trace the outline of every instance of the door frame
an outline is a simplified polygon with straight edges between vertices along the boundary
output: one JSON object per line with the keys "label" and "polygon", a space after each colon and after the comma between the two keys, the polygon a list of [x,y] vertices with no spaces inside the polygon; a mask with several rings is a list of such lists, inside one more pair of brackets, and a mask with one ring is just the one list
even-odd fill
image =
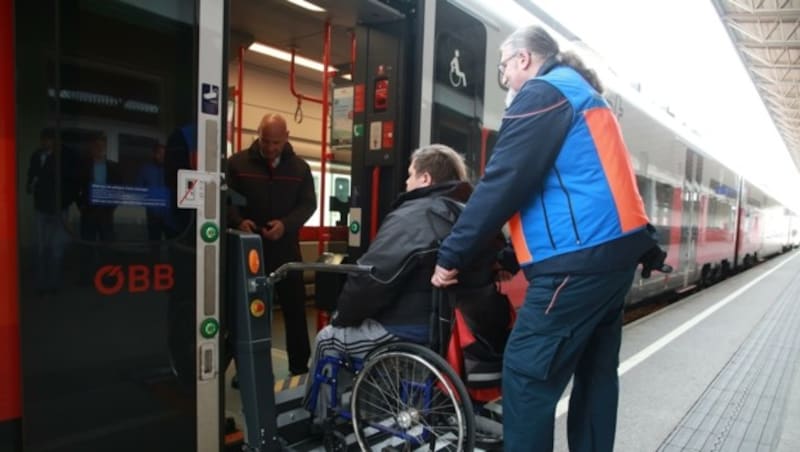
{"label": "door frame", "polygon": [[[203,184],[204,201],[196,205],[196,295],[196,328],[197,450],[202,452],[222,450],[224,437],[222,428],[224,407],[223,396],[224,374],[219,326],[221,317],[220,296],[220,261],[225,255],[221,245],[222,217],[220,197],[221,173],[221,157],[224,147],[227,107],[227,81],[226,48],[228,36],[228,0],[198,0],[197,70],[195,84],[197,99],[197,183]],[[207,328],[208,324],[217,325],[212,335]],[[181,190],[176,194],[181,198]]]}

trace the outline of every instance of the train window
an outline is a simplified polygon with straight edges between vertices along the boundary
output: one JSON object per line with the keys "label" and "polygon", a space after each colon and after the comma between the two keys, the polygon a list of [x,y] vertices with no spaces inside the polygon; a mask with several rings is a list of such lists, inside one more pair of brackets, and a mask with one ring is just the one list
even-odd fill
{"label": "train window", "polygon": [[350,179],[340,176],[336,176],[338,177],[334,177],[334,196],[339,200],[343,202],[348,202],[350,195]]}
{"label": "train window", "polygon": [[644,204],[646,213],[650,219],[657,215],[655,198],[652,179],[646,177],[641,175],[636,175],[637,187]]}
{"label": "train window", "polygon": [[449,145],[464,156],[469,170],[469,178],[474,181],[480,176],[481,162],[481,123],[484,109],[483,102],[486,67],[486,26],[475,18],[447,2],[438,2],[436,14],[436,36],[434,46],[435,59],[434,64],[434,79],[431,141]]}
{"label": "train window", "polygon": [[[142,1],[123,0],[75,1],[44,0],[35,2],[14,2],[15,28],[16,148],[20,186],[15,213],[18,221],[20,334],[23,428],[23,450],[93,450],[137,438],[138,450],[196,450],[198,437],[195,364],[196,260],[195,234],[189,234],[194,212],[169,208],[177,196],[167,194],[168,137],[181,127],[196,124],[198,25],[196,0]],[[180,146],[182,168],[191,168],[196,132]]]}
{"label": "train window", "polygon": [[[349,203],[351,180],[349,174],[333,173],[335,174],[327,174],[325,186],[325,195],[326,199],[323,216],[324,221],[323,225],[327,227],[339,225],[343,220],[341,212],[337,208],[341,205],[332,207],[333,199],[343,203]],[[320,187],[320,173],[317,162],[309,162],[312,167],[312,174],[317,201],[317,209],[305,224],[306,227],[320,227],[320,198],[321,194]],[[332,171],[342,171],[346,168],[334,165],[330,165]]]}
{"label": "train window", "polygon": [[54,177],[58,181],[56,194],[64,208],[64,226],[67,233],[74,239],[89,241],[137,241],[160,240],[148,227],[152,222],[155,209],[165,214],[168,203],[168,195],[165,183],[163,165],[164,150],[156,137],[121,134],[108,136],[105,131],[77,128],[62,129],[58,134],[59,150],[56,155],[60,163]]}
{"label": "train window", "polygon": [[707,228],[713,228],[726,229],[729,216],[730,209],[723,199],[713,195],[709,195],[707,203]]}
{"label": "train window", "polygon": [[670,185],[656,181],[655,198],[655,211],[653,216],[653,220],[656,224],[663,225],[668,225],[670,221],[670,217],[675,190],[675,188]]}

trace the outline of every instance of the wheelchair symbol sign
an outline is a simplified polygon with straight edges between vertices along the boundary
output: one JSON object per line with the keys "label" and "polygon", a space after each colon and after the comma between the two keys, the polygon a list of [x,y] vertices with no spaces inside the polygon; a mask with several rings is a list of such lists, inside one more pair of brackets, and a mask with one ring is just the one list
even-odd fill
{"label": "wheelchair symbol sign", "polygon": [[465,73],[461,70],[459,56],[460,58],[460,53],[459,49],[454,49],[454,55],[450,62],[450,67],[449,80],[452,86],[456,88],[461,87],[467,88],[467,81]]}

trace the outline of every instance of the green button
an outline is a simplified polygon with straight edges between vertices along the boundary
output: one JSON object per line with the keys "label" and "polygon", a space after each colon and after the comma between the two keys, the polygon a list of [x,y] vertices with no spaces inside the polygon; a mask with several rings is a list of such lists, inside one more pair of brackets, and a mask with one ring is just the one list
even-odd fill
{"label": "green button", "polygon": [[208,243],[214,242],[218,239],[219,235],[219,230],[216,224],[212,222],[205,222],[201,227],[201,236],[202,240]]}
{"label": "green button", "polygon": [[354,221],[350,223],[349,228],[350,232],[354,234],[358,233],[360,230],[360,223],[356,221]]}
{"label": "green button", "polygon": [[219,329],[219,324],[216,319],[212,318],[207,318],[201,322],[200,332],[203,337],[207,339],[213,338],[218,333]]}

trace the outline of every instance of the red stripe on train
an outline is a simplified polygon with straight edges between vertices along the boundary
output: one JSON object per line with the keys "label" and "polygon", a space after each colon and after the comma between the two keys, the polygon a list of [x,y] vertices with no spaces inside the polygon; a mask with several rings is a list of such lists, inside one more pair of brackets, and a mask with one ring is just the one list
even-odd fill
{"label": "red stripe on train", "polygon": [[0,358],[0,421],[16,418],[21,416],[18,295],[19,297],[18,280],[17,203],[17,164],[16,160],[15,123],[14,40],[13,0],[0,0],[0,100],[0,140],[0,178],[4,183],[4,188],[0,194],[0,202],[6,212],[0,216]]}

